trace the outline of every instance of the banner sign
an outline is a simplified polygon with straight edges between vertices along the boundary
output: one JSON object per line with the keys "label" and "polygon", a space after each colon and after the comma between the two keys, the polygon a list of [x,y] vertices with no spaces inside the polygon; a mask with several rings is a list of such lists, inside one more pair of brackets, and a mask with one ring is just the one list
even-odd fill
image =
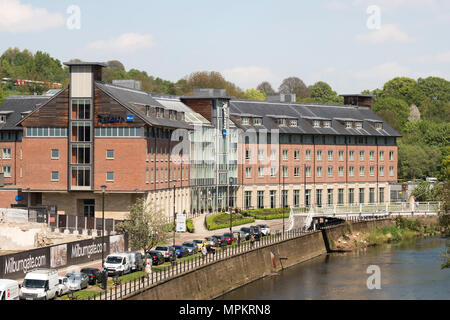
{"label": "banner sign", "polygon": [[179,232],[186,232],[186,214],[177,214],[176,219],[176,231]]}

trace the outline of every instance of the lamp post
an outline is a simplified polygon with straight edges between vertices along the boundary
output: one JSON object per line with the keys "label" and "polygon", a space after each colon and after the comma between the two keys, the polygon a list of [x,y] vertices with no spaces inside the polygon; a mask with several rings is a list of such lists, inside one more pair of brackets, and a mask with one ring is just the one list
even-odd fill
{"label": "lamp post", "polygon": [[230,232],[232,235],[232,214],[231,201],[231,193],[232,179],[234,178],[230,177],[229,179],[228,194],[228,206],[230,214]]}
{"label": "lamp post", "polygon": [[107,187],[106,185],[102,185],[101,187],[102,191],[102,270],[103,268],[102,283],[103,289],[106,290],[107,288],[107,274],[106,270],[104,266],[104,232],[105,228],[104,211],[104,206],[105,192]]}
{"label": "lamp post", "polygon": [[285,200],[285,177],[284,172],[282,172],[283,176],[283,185],[282,196],[283,214],[283,234],[285,231],[285,208],[287,204]]}
{"label": "lamp post", "polygon": [[176,221],[176,216],[175,207],[176,201],[175,203],[176,191],[176,180],[173,180],[173,217],[174,221],[173,236],[173,246],[175,246],[175,239]]}

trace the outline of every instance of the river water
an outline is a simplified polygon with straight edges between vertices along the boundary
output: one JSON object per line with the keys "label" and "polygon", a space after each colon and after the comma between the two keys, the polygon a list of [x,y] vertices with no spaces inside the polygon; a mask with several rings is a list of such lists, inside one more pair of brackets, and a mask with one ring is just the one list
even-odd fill
{"label": "river water", "polygon": [[[237,289],[219,298],[226,300],[258,300],[337,299],[366,299],[370,300],[379,299],[429,299],[450,300],[450,269],[440,269],[441,261],[439,256],[447,250],[446,240],[438,238],[417,239],[363,249],[347,253],[336,253],[321,256],[284,270],[277,276],[272,276],[259,280]],[[368,289],[367,280],[374,273],[367,273],[367,268],[373,265],[379,266],[381,285],[381,289]]]}

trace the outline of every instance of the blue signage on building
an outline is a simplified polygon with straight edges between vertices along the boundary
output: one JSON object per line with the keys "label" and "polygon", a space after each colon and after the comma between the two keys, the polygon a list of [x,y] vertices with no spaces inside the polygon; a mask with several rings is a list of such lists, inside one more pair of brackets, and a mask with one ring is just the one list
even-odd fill
{"label": "blue signage on building", "polygon": [[16,201],[22,201],[23,199],[23,197],[19,195],[18,194],[15,198]]}
{"label": "blue signage on building", "polygon": [[132,114],[128,114],[126,120],[128,122],[133,122],[134,120],[134,115]]}

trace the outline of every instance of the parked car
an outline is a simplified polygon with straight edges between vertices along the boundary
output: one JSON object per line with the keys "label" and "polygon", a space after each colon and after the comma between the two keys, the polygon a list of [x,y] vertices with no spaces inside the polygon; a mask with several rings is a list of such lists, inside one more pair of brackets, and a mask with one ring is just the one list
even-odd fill
{"label": "parked car", "polygon": [[71,291],[81,290],[84,289],[88,288],[89,284],[89,276],[85,273],[80,272],[76,272],[71,274],[70,278],[68,278],[68,286]]}
{"label": "parked car", "polygon": [[170,246],[166,245],[160,245],[162,246],[158,246],[153,250],[160,252],[164,257],[166,262],[167,261],[175,261],[176,259],[176,253],[174,248]]}
{"label": "parked car", "polygon": [[142,254],[140,252],[132,251],[133,252],[129,252],[130,256],[131,264],[131,271],[140,271],[144,270],[144,258]]}
{"label": "parked car", "polygon": [[243,227],[239,230],[242,231],[244,234],[245,240],[249,240],[250,236],[250,228],[246,227]]}
{"label": "parked car", "polygon": [[198,246],[193,242],[184,242],[182,245],[188,250],[189,254],[190,255],[198,253]]}
{"label": "parked car", "polygon": [[261,230],[261,233],[264,235],[262,236],[266,236],[270,235],[271,230],[270,229],[266,224],[261,224],[257,226],[261,227],[260,228]]}
{"label": "parked car", "polygon": [[114,275],[112,276],[126,274],[131,272],[130,254],[128,253],[114,253],[116,254],[111,254],[106,257],[106,260],[104,264],[104,269],[105,267],[109,275]]}
{"label": "parked car", "polygon": [[242,242],[246,240],[245,232],[241,231],[234,231],[233,234],[235,243],[236,242],[240,241],[239,240],[239,238],[241,242]]}
{"label": "parked car", "polygon": [[58,272],[54,269],[36,269],[27,273],[21,287],[20,294],[20,300],[45,300],[54,299],[58,293],[59,287]]}
{"label": "parked car", "polygon": [[152,250],[147,253],[152,262],[152,265],[157,265],[164,264],[165,260],[165,259],[162,253],[158,251]]}
{"label": "parked car", "polygon": [[70,292],[69,286],[68,281],[69,283],[69,279],[66,277],[59,277],[58,280],[59,281],[58,288],[59,286],[58,296],[61,296],[66,294]]}
{"label": "parked car", "polygon": [[223,236],[227,245],[231,245],[234,241],[234,237],[232,233],[225,233]]}
{"label": "parked car", "polygon": [[5,300],[19,300],[19,286],[18,282],[14,280],[0,279],[0,301]]}
{"label": "parked car", "polygon": [[185,257],[189,255],[189,251],[188,250],[185,246],[181,245],[176,245],[172,247],[176,250],[175,251],[177,256],[177,258],[181,258]]}
{"label": "parked car", "polygon": [[217,239],[218,243],[217,246],[218,246],[222,247],[227,245],[226,241],[223,235],[213,235],[212,237]]}
{"label": "parked car", "polygon": [[100,270],[95,268],[82,268],[80,272],[87,274],[89,278],[89,283],[90,285],[94,285],[97,283],[101,283],[102,281],[102,274]]}
{"label": "parked car", "polygon": [[262,235],[261,230],[262,229],[258,226],[250,226],[250,234],[254,234],[253,235],[256,241],[259,241]]}
{"label": "parked car", "polygon": [[193,242],[197,245],[198,249],[198,251],[200,251],[204,248],[203,247],[207,245],[205,240],[193,240]]}
{"label": "parked car", "polygon": [[218,246],[219,244],[219,242],[217,238],[211,237],[206,237],[205,239],[207,247],[214,245],[214,246]]}

